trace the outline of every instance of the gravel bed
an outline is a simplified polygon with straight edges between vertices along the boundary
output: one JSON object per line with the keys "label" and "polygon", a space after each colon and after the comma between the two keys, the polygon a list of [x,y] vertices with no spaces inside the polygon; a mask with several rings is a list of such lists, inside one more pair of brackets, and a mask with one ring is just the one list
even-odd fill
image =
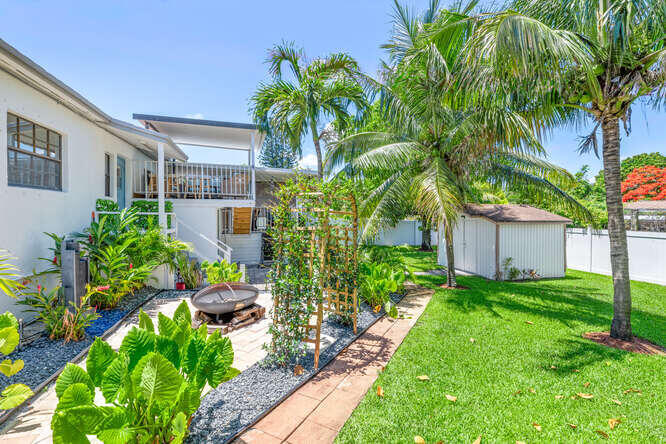
{"label": "gravel bed", "polygon": [[115,309],[100,311],[100,318],[96,319],[86,330],[86,337],[80,341],[71,341],[66,343],[62,340],[50,340],[45,332],[28,344],[10,354],[6,358],[13,360],[21,359],[25,362],[24,368],[18,373],[8,378],[0,373],[0,391],[10,384],[23,383],[34,389],[47,379],[91,344],[96,336],[100,336],[105,332],[126,314],[159,291],[150,287],[146,287],[124,298]]}
{"label": "gravel bed", "polygon": [[[285,368],[264,365],[265,359],[252,366],[233,379],[219,386],[202,399],[201,405],[192,418],[188,443],[224,443],[231,439],[242,429],[255,422],[258,417],[271,408],[282,398],[317,372],[313,369],[314,351],[310,349],[301,362],[305,370],[301,376],[293,375],[293,365]],[[337,340],[320,353],[319,370],[334,358],[358,336],[354,334],[352,329],[327,318],[322,322],[322,335],[333,336]],[[359,333],[363,331],[385,312],[374,313],[369,306],[363,304],[358,314],[357,325]],[[392,298],[397,304],[403,295],[393,295]]]}
{"label": "gravel bed", "polygon": [[195,294],[198,290],[164,290],[155,297],[157,299],[177,299],[190,297]]}

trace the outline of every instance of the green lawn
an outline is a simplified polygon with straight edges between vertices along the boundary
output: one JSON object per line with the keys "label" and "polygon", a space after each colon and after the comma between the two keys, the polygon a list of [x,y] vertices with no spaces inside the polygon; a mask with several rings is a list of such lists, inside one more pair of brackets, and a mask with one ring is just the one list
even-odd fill
{"label": "green lawn", "polygon": [[[413,443],[415,434],[423,437],[427,443],[446,442],[472,442],[481,434],[483,442],[592,442],[605,440],[596,430],[607,433],[612,442],[666,442],[666,358],[633,354],[601,346],[580,337],[585,331],[608,331],[612,315],[612,282],[609,277],[570,270],[564,279],[519,283],[499,283],[475,277],[460,277],[460,284],[470,287],[467,291],[437,289],[426,310],[340,433],[336,442],[364,443],[393,442]],[[632,285],[634,334],[666,346],[666,287],[634,281]],[[413,249],[404,256],[418,269],[425,269],[428,258]],[[444,277],[416,276],[417,283],[435,288]],[[612,432],[607,421],[617,417],[622,421]],[[592,399],[570,398],[578,393],[593,394]],[[383,399],[376,395],[377,384],[385,390]],[[445,394],[456,396],[457,402],[447,401]],[[428,375],[429,381],[417,380],[418,375]],[[642,391],[623,394],[630,387]],[[538,432],[533,423],[542,426]]]}

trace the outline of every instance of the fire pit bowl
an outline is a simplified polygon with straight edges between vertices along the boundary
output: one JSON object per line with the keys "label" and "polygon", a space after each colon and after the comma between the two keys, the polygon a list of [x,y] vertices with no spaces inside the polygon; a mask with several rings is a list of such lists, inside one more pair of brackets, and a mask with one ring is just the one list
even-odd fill
{"label": "fire pit bowl", "polygon": [[193,305],[202,312],[218,315],[240,310],[253,304],[256,300],[258,296],[259,290],[255,287],[251,285],[239,282],[231,282],[229,283],[221,283],[209,286],[199,291],[192,296],[191,300]]}

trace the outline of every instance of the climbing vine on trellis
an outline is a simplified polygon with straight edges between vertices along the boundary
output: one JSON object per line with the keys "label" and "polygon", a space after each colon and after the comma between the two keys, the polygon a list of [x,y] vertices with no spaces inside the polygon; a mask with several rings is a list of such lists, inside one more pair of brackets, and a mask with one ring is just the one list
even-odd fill
{"label": "climbing vine on trellis", "polygon": [[352,325],[356,332],[356,317],[358,309],[357,286],[358,265],[357,254],[357,228],[358,224],[356,202],[349,183],[336,181],[326,182],[307,176],[299,176],[280,187],[276,192],[277,204],[272,208],[273,225],[269,232],[274,240],[274,261],[269,277],[272,287],[273,300],[271,333],[272,341],[266,345],[270,361],[279,365],[286,365],[303,357],[306,343],[313,343],[315,347],[315,368],[318,364],[321,326],[324,311],[332,313],[341,321]]}

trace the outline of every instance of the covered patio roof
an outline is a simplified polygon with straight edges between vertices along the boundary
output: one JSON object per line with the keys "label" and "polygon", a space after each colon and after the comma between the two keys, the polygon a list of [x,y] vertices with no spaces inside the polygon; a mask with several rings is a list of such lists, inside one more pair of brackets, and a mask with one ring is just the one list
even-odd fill
{"label": "covered patio roof", "polygon": [[[176,143],[188,145],[248,151],[253,147],[257,148],[262,146],[264,135],[256,125],[250,124],[186,118],[143,114],[133,114],[133,118],[139,121],[147,128],[168,136]],[[254,137],[254,144],[251,143]]]}

